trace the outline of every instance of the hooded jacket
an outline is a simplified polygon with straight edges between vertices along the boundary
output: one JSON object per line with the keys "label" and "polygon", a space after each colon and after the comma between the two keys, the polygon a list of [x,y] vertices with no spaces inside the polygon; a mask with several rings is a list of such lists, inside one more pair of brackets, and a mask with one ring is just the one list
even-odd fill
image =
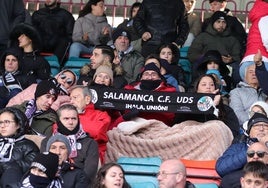
{"label": "hooded jacket", "polygon": [[205,32],[200,33],[194,40],[188,51],[188,57],[190,61],[194,64],[198,60],[209,50],[217,50],[223,55],[229,54],[233,59],[236,62],[240,62],[240,52],[241,48],[239,43],[237,39],[235,37],[231,36],[229,27],[227,26],[225,30],[221,33],[217,32],[213,27],[211,23],[210,23],[207,28]]}

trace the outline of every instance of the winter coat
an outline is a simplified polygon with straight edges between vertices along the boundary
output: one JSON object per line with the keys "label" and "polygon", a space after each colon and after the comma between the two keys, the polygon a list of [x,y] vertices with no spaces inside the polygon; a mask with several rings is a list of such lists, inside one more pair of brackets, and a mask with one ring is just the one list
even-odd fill
{"label": "winter coat", "polygon": [[268,77],[268,72],[265,67],[264,63],[260,66],[256,66],[256,74],[260,87],[267,96],[268,94],[268,81],[267,83]]}
{"label": "winter coat", "polygon": [[249,120],[249,118],[248,114],[250,106],[255,102],[260,101],[265,101],[267,97],[261,90],[262,89],[256,89],[252,87],[246,83],[241,81],[237,86],[237,87],[230,91],[229,96],[230,94],[229,100],[230,98],[230,102],[229,105],[234,111],[239,121],[239,125],[242,125],[245,121]]}
{"label": "winter coat", "polygon": [[246,142],[244,142],[240,143],[232,144],[223,154],[217,161],[216,164],[216,170],[218,174],[222,177],[229,173],[242,169],[247,162],[247,157],[246,153],[248,148],[248,146]]}
{"label": "winter coat", "polygon": [[7,45],[9,39],[9,35],[11,31],[15,25],[24,21],[25,19],[25,12],[24,5],[22,0],[1,0],[0,2],[0,6],[2,10],[0,16],[0,46],[3,45]]}
{"label": "winter coat", "polygon": [[138,52],[134,50],[133,50],[123,56],[124,57],[120,60],[121,64],[122,67],[125,73],[124,72],[124,77],[127,81],[129,84],[137,80],[142,68],[144,65],[144,57]]}
{"label": "winter coat", "polygon": [[[37,133],[47,137],[50,137],[52,134],[52,125],[56,122],[57,118],[57,116],[56,112],[52,109],[51,108],[46,111],[43,112],[43,113],[33,117],[32,121],[30,124],[30,134],[36,135]],[[28,102],[29,101],[24,101],[22,104],[13,106],[19,109],[23,112],[25,113],[26,109],[26,105]]]}
{"label": "winter coat", "polygon": [[62,38],[70,42],[72,41],[72,34],[75,20],[74,19],[71,13],[63,8],[60,8],[60,4],[57,4],[57,7],[50,9],[49,7],[45,7],[38,10],[34,12],[32,16],[32,20],[33,26],[35,26],[39,33],[42,40],[43,46],[46,49],[54,49],[57,44],[61,38]]}
{"label": "winter coat", "polygon": [[[11,139],[15,139],[10,159],[4,163],[1,158],[0,163],[0,173],[1,181],[0,179],[1,184],[0,187],[14,187],[14,186],[27,171],[30,167],[31,163],[35,157],[39,152],[39,150],[37,146],[31,141],[25,138],[24,137],[26,129],[25,131],[24,123],[23,125],[20,125],[20,129],[18,129],[19,132],[15,135],[11,137],[8,138]],[[1,139],[4,139],[4,137],[0,136],[0,143],[1,145],[5,142]],[[2,148],[1,151],[2,153]]]}
{"label": "winter coat", "polygon": [[106,144],[108,141],[107,131],[109,126],[111,122],[111,120],[110,116],[106,112],[98,110],[95,109],[93,104],[88,104],[85,109],[83,113],[79,114],[80,123],[82,124],[83,128],[83,130],[89,134],[98,144],[98,149],[101,162],[104,162],[104,157],[106,150]]}
{"label": "winter coat", "polygon": [[147,44],[158,45],[165,43],[169,43],[174,42],[179,45],[183,45],[188,35],[189,31],[189,26],[187,20],[187,16],[185,16],[185,7],[183,1],[169,0],[143,0],[140,8],[134,20],[134,27],[141,37],[145,32],[151,32],[152,38],[146,42]]}
{"label": "winter coat", "polygon": [[249,30],[247,42],[247,48],[243,59],[242,62],[249,61],[253,61],[254,54],[255,55],[258,51],[259,48],[260,50],[264,61],[268,61],[268,45],[266,41],[268,40],[267,26],[268,22],[268,3],[262,0],[256,0],[252,8],[249,13],[249,19],[252,24]]}
{"label": "winter coat", "polygon": [[50,66],[48,62],[44,57],[40,56],[37,51],[32,51],[34,52],[24,53],[23,52],[22,63],[21,61],[22,67],[22,73],[26,75],[35,80],[45,80],[49,78],[50,78],[51,72]]}
{"label": "winter coat", "polygon": [[[93,46],[101,44],[106,44],[110,39],[111,41],[111,33],[112,29],[110,25],[108,24],[106,16],[94,16],[94,15],[90,13],[82,17],[78,18],[75,22],[75,23],[72,36],[73,42],[79,42],[87,46],[93,45],[91,46]],[[104,35],[103,36],[102,31],[104,27],[109,27],[110,31],[109,35]],[[87,41],[82,40],[84,33],[88,33],[89,38],[88,41]]]}
{"label": "winter coat", "polygon": [[188,57],[191,62],[194,63],[199,59],[209,50],[217,50],[223,55],[229,54],[233,59],[236,62],[240,62],[240,52],[241,48],[239,43],[237,39],[235,37],[231,36],[230,30],[227,26],[225,31],[223,33],[219,33],[214,29],[213,28],[212,24],[209,24],[205,32],[200,33],[194,40],[189,48],[188,53]]}

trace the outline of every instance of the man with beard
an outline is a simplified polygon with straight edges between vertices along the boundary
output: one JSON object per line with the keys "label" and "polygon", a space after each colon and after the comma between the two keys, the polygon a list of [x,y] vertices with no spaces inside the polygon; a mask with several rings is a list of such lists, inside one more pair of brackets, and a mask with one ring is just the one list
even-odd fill
{"label": "man with beard", "polygon": [[71,13],[64,9],[60,7],[60,0],[45,0],[45,7],[38,10],[33,13],[32,17],[32,21],[33,25],[38,31],[41,37],[42,42],[43,46],[43,51],[48,52],[53,52],[57,56],[60,63],[63,64],[63,59],[65,55],[72,40],[72,34],[75,21]]}

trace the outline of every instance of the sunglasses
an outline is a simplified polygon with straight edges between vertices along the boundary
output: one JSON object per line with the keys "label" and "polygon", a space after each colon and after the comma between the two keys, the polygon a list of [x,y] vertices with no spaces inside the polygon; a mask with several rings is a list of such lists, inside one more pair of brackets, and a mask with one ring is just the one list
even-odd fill
{"label": "sunglasses", "polygon": [[69,85],[71,85],[73,82],[74,81],[70,78],[66,78],[68,77],[64,74],[61,74],[60,77],[63,81],[64,80],[66,79],[66,83]]}
{"label": "sunglasses", "polygon": [[255,151],[257,152],[253,151],[249,151],[248,150],[247,155],[249,158],[253,158],[256,153],[259,158],[263,158],[264,156],[268,154],[267,152],[263,151]]}

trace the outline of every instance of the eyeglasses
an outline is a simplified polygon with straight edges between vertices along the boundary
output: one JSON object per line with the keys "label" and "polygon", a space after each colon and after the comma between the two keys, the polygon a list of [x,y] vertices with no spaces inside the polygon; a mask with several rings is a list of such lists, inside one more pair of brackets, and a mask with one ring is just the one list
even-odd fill
{"label": "eyeglasses", "polygon": [[15,122],[16,121],[8,120],[3,120],[5,121],[0,121],[0,126],[4,125],[5,126],[9,126],[10,124]]}
{"label": "eyeglasses", "polygon": [[156,177],[159,177],[161,175],[163,178],[167,178],[168,175],[175,175],[180,173],[182,172],[169,172],[171,173],[163,172],[158,172],[156,175]]}
{"label": "eyeglasses", "polygon": [[255,151],[257,152],[253,151],[249,151],[248,150],[247,155],[249,158],[253,158],[256,153],[259,158],[263,158],[264,156],[268,154],[267,152],[263,151]]}
{"label": "eyeglasses", "polygon": [[68,77],[64,74],[61,74],[60,77],[63,81],[64,80],[66,79],[66,83],[69,85],[71,85],[73,82],[74,81],[70,78],[66,78]]}
{"label": "eyeglasses", "polygon": [[268,124],[255,124],[255,126],[254,124],[252,128],[259,130],[263,129],[264,130],[268,130]]}

